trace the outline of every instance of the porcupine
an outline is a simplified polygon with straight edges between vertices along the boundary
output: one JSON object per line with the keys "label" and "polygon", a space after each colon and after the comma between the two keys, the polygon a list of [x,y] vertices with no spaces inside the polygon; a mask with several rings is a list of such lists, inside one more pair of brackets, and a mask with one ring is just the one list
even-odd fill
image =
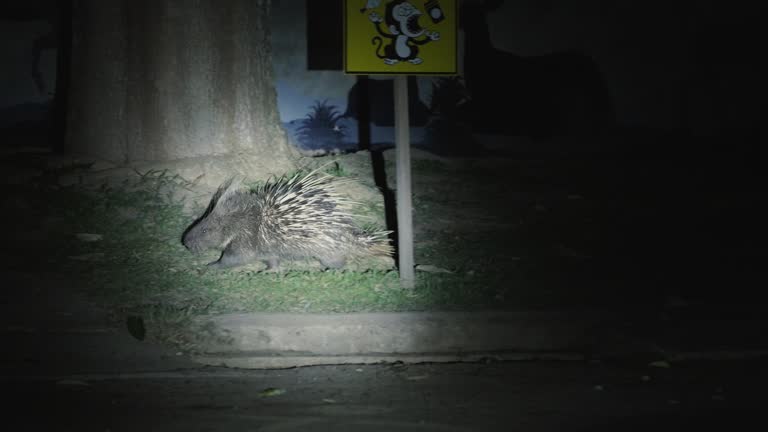
{"label": "porcupine", "polygon": [[350,212],[357,203],[344,198],[336,188],[337,183],[331,176],[314,171],[310,173],[278,178],[254,189],[244,189],[235,179],[229,179],[218,188],[204,214],[183,233],[182,242],[192,253],[208,249],[222,249],[221,257],[208,265],[218,268],[228,268],[262,260],[267,266],[267,270],[275,270],[279,267],[280,261],[315,258],[326,268],[343,268],[350,258],[360,258],[393,255],[386,231],[367,232],[356,224]]}

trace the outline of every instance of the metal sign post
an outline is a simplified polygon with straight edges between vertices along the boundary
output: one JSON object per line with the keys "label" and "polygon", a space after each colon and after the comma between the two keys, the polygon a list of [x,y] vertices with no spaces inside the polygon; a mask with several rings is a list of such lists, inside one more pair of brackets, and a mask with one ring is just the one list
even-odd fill
{"label": "metal sign post", "polygon": [[412,289],[415,283],[414,266],[411,177],[408,75],[456,75],[458,71],[457,63],[458,17],[457,0],[346,0],[344,10],[344,69],[347,74],[382,75],[394,75],[395,144],[397,153],[396,178],[396,190],[398,250],[400,278],[402,288]]}
{"label": "metal sign post", "polygon": [[394,87],[395,128],[396,156],[396,200],[398,228],[398,252],[401,288],[413,289],[415,282],[413,240],[412,209],[411,173],[409,118],[408,103],[408,91],[407,76],[399,75],[395,78]]}

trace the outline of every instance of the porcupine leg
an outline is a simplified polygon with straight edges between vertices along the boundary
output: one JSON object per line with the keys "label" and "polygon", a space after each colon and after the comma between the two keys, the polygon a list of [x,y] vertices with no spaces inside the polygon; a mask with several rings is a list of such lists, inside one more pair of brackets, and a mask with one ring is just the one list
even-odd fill
{"label": "porcupine leg", "polygon": [[208,265],[215,268],[221,269],[234,267],[242,265],[253,261],[253,257],[236,251],[232,248],[228,247],[224,249],[219,260],[209,263]]}
{"label": "porcupine leg", "polygon": [[276,272],[279,271],[279,262],[278,258],[274,257],[267,257],[260,259],[266,264],[267,268],[264,271]]}
{"label": "porcupine leg", "polygon": [[334,256],[330,257],[324,257],[322,258],[318,257],[319,260],[324,267],[334,269],[339,269],[345,266],[346,262],[346,258],[343,256]]}

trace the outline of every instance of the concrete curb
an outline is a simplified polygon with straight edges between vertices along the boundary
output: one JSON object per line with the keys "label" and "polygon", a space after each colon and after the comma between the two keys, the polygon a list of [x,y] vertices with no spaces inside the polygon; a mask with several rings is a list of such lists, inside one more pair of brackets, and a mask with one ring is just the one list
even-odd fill
{"label": "concrete curb", "polygon": [[245,353],[241,355],[206,355],[192,356],[192,360],[210,366],[220,366],[247,369],[281,369],[306,366],[363,364],[400,363],[414,364],[419,363],[450,363],[496,361],[524,361],[543,360],[576,361],[584,360],[585,356],[575,353],[511,353],[490,352],[486,353],[467,354],[445,353],[405,355],[401,354],[377,354],[338,356],[308,355],[304,356],[287,353],[279,355],[261,355],[257,353]]}
{"label": "concrete curb", "polygon": [[261,369],[334,364],[453,362],[489,360],[581,360],[594,357],[636,357],[675,360],[764,356],[768,351],[768,344],[729,345],[729,341],[762,341],[768,326],[767,321],[691,319],[681,322],[663,320],[648,311],[569,310],[565,311],[471,312],[422,312],[323,314],[258,313],[250,314],[230,314],[208,317],[204,320],[216,330],[216,341],[199,345],[199,354],[192,356],[193,361],[207,365]]}
{"label": "concrete curb", "polygon": [[609,345],[621,342],[621,327],[637,322],[641,317],[624,312],[612,313],[585,310],[561,312],[544,311],[510,312],[411,312],[389,313],[315,314],[262,313],[250,314],[231,314],[209,317],[207,321],[213,325],[224,342],[210,343],[200,348],[203,353],[192,357],[195,361],[209,365],[251,368],[269,368],[327,364],[398,362],[406,363],[475,361],[486,358],[504,360],[543,359],[584,359],[584,353],[599,345]]}

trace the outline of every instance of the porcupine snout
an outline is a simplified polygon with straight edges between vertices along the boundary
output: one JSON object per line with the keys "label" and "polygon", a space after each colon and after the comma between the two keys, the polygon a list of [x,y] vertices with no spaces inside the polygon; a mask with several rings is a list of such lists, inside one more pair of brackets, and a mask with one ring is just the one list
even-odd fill
{"label": "porcupine snout", "polygon": [[201,219],[189,227],[182,236],[182,244],[190,251],[194,253],[199,253],[205,250],[216,246],[211,229],[208,225],[210,225],[206,219]]}
{"label": "porcupine snout", "polygon": [[198,253],[202,250],[198,243],[194,241],[194,236],[189,234],[194,230],[194,225],[183,234],[182,239],[182,243],[189,252]]}

